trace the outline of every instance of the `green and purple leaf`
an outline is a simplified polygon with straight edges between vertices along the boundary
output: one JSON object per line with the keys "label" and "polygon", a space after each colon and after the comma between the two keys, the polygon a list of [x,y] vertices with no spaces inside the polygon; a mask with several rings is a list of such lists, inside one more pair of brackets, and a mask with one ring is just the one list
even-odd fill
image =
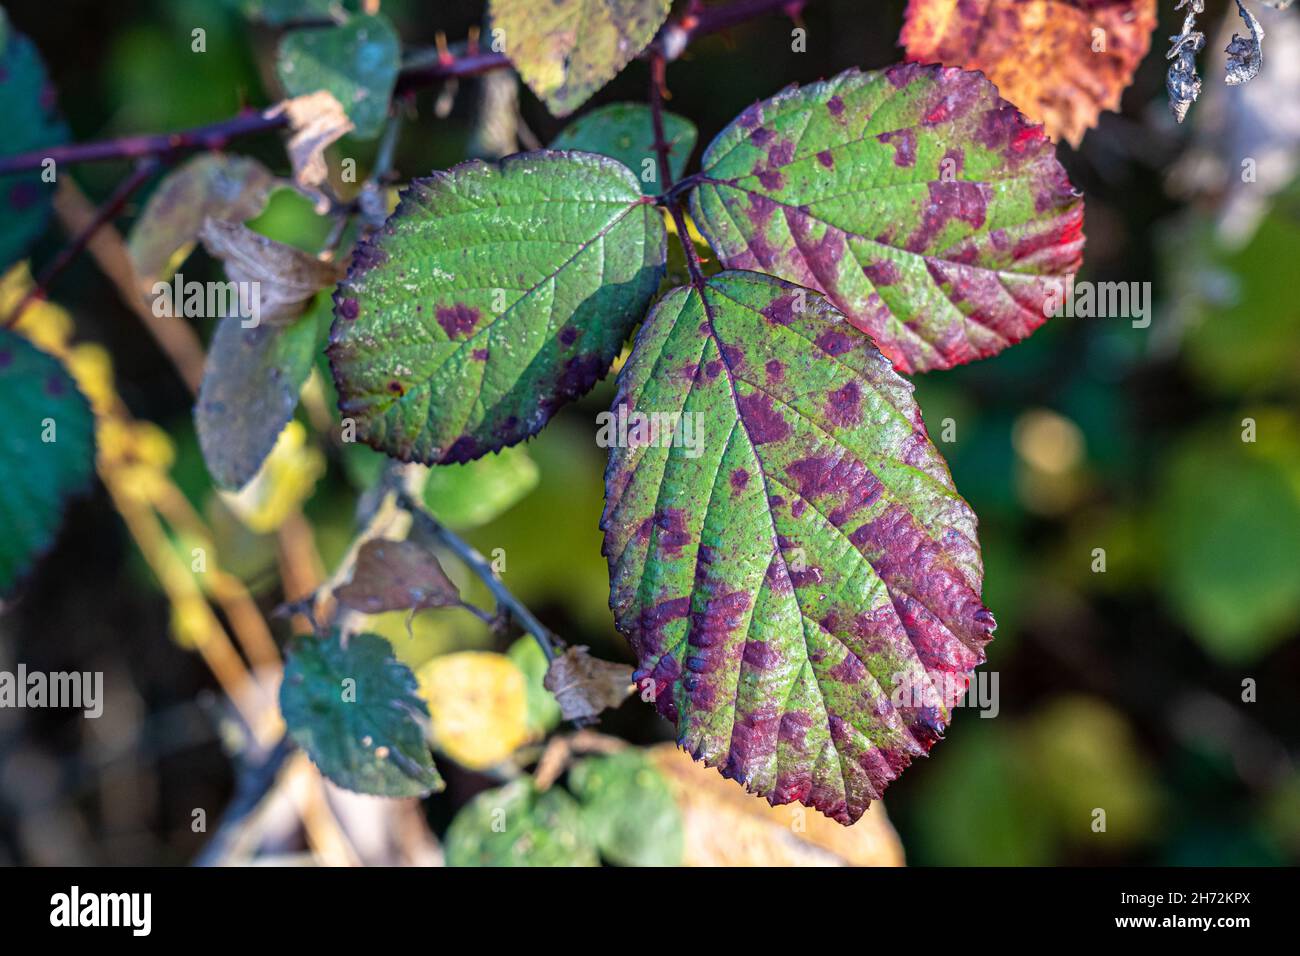
{"label": "green and purple leaf", "polygon": [[[5,109],[5,134],[0,143],[0,155],[10,155],[62,143],[68,139],[67,127],[57,113],[55,91],[49,82],[41,58],[29,39],[11,28],[4,10],[0,8],[0,99]],[[45,179],[42,170],[0,177],[0,217],[5,225],[0,230],[0,274],[25,255],[28,249],[44,231],[48,221],[56,183]]]}
{"label": "green and purple leaf", "polygon": [[982,571],[974,513],[955,491],[947,466],[928,438],[911,390],[864,334],[816,293],[755,272],[725,272],[696,287],[673,290],[653,310],[619,379],[614,412],[691,416],[695,442],[644,442],[611,450],[603,526],[611,575],[611,606],[638,659],[641,692],[652,689],[659,711],[676,724],[680,746],[776,804],[800,801],[845,824],[855,821],[907,764],[940,737],[995,625],[980,599]]}
{"label": "green and purple leaf", "polygon": [[632,328],[643,316],[666,268],[666,234],[661,215],[642,193],[637,178],[617,161],[593,154],[538,151],[516,155],[495,164],[473,161],[413,183],[382,230],[356,248],[348,277],[337,289],[329,355],[343,416],[355,417],[359,439],[396,458],[428,464],[468,461],[530,437],[564,404],[586,393],[606,373]]}
{"label": "green and purple leaf", "polygon": [[991,355],[1029,335],[1045,321],[1057,277],[1076,271],[1081,263],[1083,206],[1040,127],[1030,124],[980,73],[911,64],[874,73],[846,72],[830,80],[787,90],[746,110],[707,148],[701,182],[691,195],[692,216],[726,267],[763,271],[821,291],[904,372],[946,368]]}
{"label": "green and purple leaf", "polygon": [[0,598],[12,592],[39,556],[52,545],[68,499],[87,489],[95,465],[94,420],[91,409],[62,363],[13,331],[0,328],[0,452],[0,529]]}

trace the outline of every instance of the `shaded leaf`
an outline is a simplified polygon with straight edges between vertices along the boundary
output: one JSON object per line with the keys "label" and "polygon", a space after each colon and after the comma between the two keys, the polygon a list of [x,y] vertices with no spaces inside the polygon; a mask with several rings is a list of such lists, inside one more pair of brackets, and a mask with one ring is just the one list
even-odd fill
{"label": "shaded leaf", "polygon": [[527,695],[524,673],[508,658],[495,652],[465,651],[435,657],[422,666],[418,673],[421,695],[428,705],[431,719],[431,736],[436,748],[463,766],[475,770],[487,769],[504,761],[532,736],[528,724]]}
{"label": "shaded leaf", "polygon": [[909,65],[871,74],[848,71],[829,81],[789,89],[746,110],[710,144],[703,161],[704,181],[692,194],[693,218],[726,267],[764,271],[821,291],[904,372],[945,368],[997,353],[1043,325],[1061,276],[1076,271],[1081,262],[1083,207],[1043,132],[998,98],[995,88],[979,75],[955,69]]}
{"label": "shaded leaf", "polygon": [[448,866],[596,866],[599,862],[595,848],[585,833],[578,806],[570,795],[561,789],[553,788],[539,794],[530,779],[524,778],[477,795],[457,813],[446,833],[445,841],[446,861]]}
{"label": "shaded leaf", "polygon": [[93,472],[95,457],[93,416],[89,405],[62,364],[11,330],[0,329],[0,529],[0,598],[11,593],[39,557],[52,545],[68,499],[86,490]]}
{"label": "shaded leaf", "polygon": [[596,716],[605,710],[619,706],[633,690],[632,669],[626,665],[601,660],[590,655],[586,646],[573,646],[550,663],[543,682],[544,687],[556,697],[563,719],[570,720]]}
{"label": "shaded leaf", "polygon": [[490,10],[493,27],[503,31],[504,50],[524,80],[556,117],[569,115],[606,84],[649,44],[670,13],[671,0],[548,0],[543,4],[533,0],[491,0]]}
{"label": "shaded leaf", "polygon": [[310,374],[313,358],[322,344],[324,319],[315,309],[287,326],[262,323],[246,329],[238,315],[221,318],[213,335],[194,412],[196,429],[205,462],[217,486],[229,489],[242,488],[256,475],[295,412],[302,385]]}
{"label": "shaded leaf", "polygon": [[901,866],[904,862],[903,849],[881,803],[877,803],[852,826],[845,827],[797,807],[771,807],[695,763],[669,743],[648,749],[648,757],[665,777],[682,814],[685,836],[683,866]]}
{"label": "shaded leaf", "polygon": [[394,659],[389,642],[373,634],[353,634],[343,643],[337,630],[323,637],[304,636],[296,640],[287,661],[279,700],[289,734],[332,782],[346,789],[379,796],[402,797],[421,796],[444,787],[425,741],[423,722],[428,713],[417,692],[416,678],[406,666]]}
{"label": "shaded leaf", "polygon": [[440,522],[454,530],[464,530],[488,524],[519,502],[537,486],[540,477],[538,468],[523,446],[514,446],[467,463],[435,466],[429,469],[422,492],[424,504]]}
{"label": "shaded leaf", "polygon": [[339,101],[329,92],[324,90],[283,101],[266,111],[268,118],[286,113],[291,133],[287,148],[293,171],[294,181],[304,194],[312,200],[316,213],[323,215],[330,209],[330,199],[320,188],[328,179],[328,168],[324,151],[333,143],[355,128]]}
{"label": "shaded leaf", "polygon": [[355,126],[357,136],[364,139],[378,135],[387,116],[390,100],[400,67],[400,42],[388,19],[381,15],[358,15],[350,17],[344,25],[295,30],[284,35],[280,42],[276,65],[277,76],[290,97],[299,97],[321,90],[329,92],[340,103]]}
{"label": "shaded leaf", "polygon": [[[336,284],[342,273],[335,263],[321,260],[303,251],[268,238],[239,223],[208,218],[203,224],[199,236],[209,254],[222,262],[227,276],[233,282],[250,287],[254,309],[250,317],[269,325],[283,324],[299,315],[305,305],[320,289]],[[250,314],[245,307],[242,314]]]}
{"label": "shaded leaf", "polygon": [[1049,136],[1078,146],[1086,131],[1096,125],[1101,111],[1119,109],[1122,92],[1131,84],[1136,68],[1146,55],[1157,20],[1157,0],[910,0],[900,41],[912,61],[981,70],[1005,98],[1034,121],[1044,123]]}
{"label": "shaded leaf", "polygon": [[[635,103],[617,103],[595,109],[574,121],[555,138],[549,147],[554,150],[578,150],[602,154],[617,160],[632,170],[641,181],[644,194],[652,196],[665,192],[666,183],[658,164],[651,110],[647,106]],[[669,164],[674,182],[680,179],[696,144],[697,130],[690,120],[670,112],[663,112],[664,140],[670,145]]]}
{"label": "shaded leaf", "polygon": [[152,193],[132,228],[128,240],[129,252],[144,294],[149,296],[156,281],[168,281],[193,249],[207,217],[234,222],[241,222],[255,218],[265,207],[276,178],[258,160],[221,154],[204,154],[190,158],[166,176]]}
{"label": "shaded leaf", "polygon": [[447,576],[434,554],[415,542],[372,539],[363,544],[357,556],[353,573],[349,582],[334,591],[335,598],[344,605],[367,614],[375,614],[387,611],[454,606],[460,604],[460,595],[455,585]]}
{"label": "shaded leaf", "polygon": [[[11,29],[5,11],[0,8],[0,100],[5,106],[4,136],[0,143],[0,157],[67,142],[68,129],[56,111],[56,97],[36,48],[27,37]],[[24,256],[30,246],[45,231],[57,183],[43,181],[42,170],[28,172],[0,177],[0,217],[5,225],[0,230],[0,274]],[[57,175],[65,170],[55,169]]]}
{"label": "shaded leaf", "polygon": [[605,374],[633,325],[641,318],[663,274],[666,238],[660,214],[641,194],[636,178],[617,162],[591,153],[523,153],[495,164],[473,161],[413,183],[383,229],[356,249],[347,280],[338,287],[329,353],[343,415],[357,419],[357,438],[397,458],[429,464],[467,461],[534,435],[558,408],[589,390]]}
{"label": "shaded leaf", "polygon": [[696,289],[676,289],[655,306],[619,379],[614,414],[682,414],[699,431],[693,444],[663,441],[611,448],[603,526],[611,574],[611,606],[640,663],[634,678],[676,728],[681,747],[776,804],[802,801],[844,824],[856,820],[910,761],[938,740],[988,642],[995,621],[979,600],[982,571],[973,512],[957,494],[944,461],[929,440],[908,383],[896,374],[867,338],[819,296],[768,276],[726,271]]}
{"label": "shaded leaf", "polygon": [[614,754],[587,758],[577,763],[569,772],[568,784],[582,807],[582,818],[588,832],[604,858],[621,866],[680,866],[683,853],[683,823],[681,813],[665,778],[640,749],[630,748]]}

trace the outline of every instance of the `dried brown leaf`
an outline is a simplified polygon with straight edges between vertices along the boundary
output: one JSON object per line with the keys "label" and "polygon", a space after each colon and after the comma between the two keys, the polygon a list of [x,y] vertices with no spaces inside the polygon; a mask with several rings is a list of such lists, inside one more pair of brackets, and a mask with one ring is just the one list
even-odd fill
{"label": "dried brown leaf", "polygon": [[353,575],[349,583],[336,589],[334,593],[338,603],[364,613],[373,614],[397,610],[455,606],[460,604],[459,592],[432,553],[414,542],[375,539],[366,542],[359,551]]}
{"label": "dried brown leaf", "polygon": [[543,682],[545,688],[553,693],[560,705],[563,718],[569,720],[596,716],[605,709],[618,706],[633,691],[632,668],[626,665],[605,661],[591,656],[586,645],[567,648],[563,655],[552,661]]}
{"label": "dried brown leaf", "polygon": [[328,180],[328,169],[324,154],[327,147],[354,129],[354,124],[337,98],[327,91],[323,90],[283,101],[267,110],[265,115],[270,118],[283,114],[287,115],[291,135],[287,147],[296,185],[314,201],[317,212],[323,214],[330,208],[329,198],[318,188]]}

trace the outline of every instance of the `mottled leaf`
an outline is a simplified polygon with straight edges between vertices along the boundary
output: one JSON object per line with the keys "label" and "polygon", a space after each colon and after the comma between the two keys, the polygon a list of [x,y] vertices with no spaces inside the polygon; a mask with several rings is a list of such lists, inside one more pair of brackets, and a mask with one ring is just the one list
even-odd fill
{"label": "mottled leaf", "polygon": [[[655,196],[665,191],[665,181],[659,168],[651,110],[644,105],[633,103],[615,103],[593,110],[574,121],[554,139],[549,148],[556,150],[578,150],[597,153],[614,158],[632,170],[642,182],[642,190],[646,195]],[[697,140],[697,129],[691,121],[674,113],[663,112],[664,137],[670,148],[669,165],[673,181],[680,180]]]}
{"label": "mottled leaf", "polygon": [[524,80],[556,117],[570,114],[606,84],[649,44],[670,13],[670,0],[491,0],[490,9],[493,26],[503,32],[504,50]]}
{"label": "mottled leaf", "polygon": [[189,159],[165,177],[151,195],[131,229],[128,241],[129,252],[144,294],[149,295],[156,281],[168,281],[193,249],[205,220],[209,217],[232,222],[242,222],[254,218],[264,209],[276,178],[261,163],[253,159],[219,154],[204,154]]}
{"label": "mottled leaf", "polygon": [[445,839],[446,863],[450,866],[597,866],[599,861],[595,848],[586,834],[577,804],[569,794],[556,787],[539,794],[530,779],[524,778],[477,795],[459,811],[449,827]]}
{"label": "mottled leaf", "polygon": [[[56,110],[56,93],[49,83],[41,58],[30,40],[10,27],[4,10],[0,8],[0,100],[4,105],[4,135],[0,142],[0,157],[64,143],[68,138],[68,130]],[[41,170],[0,177],[0,274],[24,255],[28,248],[45,231],[57,182],[44,180]],[[65,170],[54,169],[57,175]]]}
{"label": "mottled leaf", "polygon": [[982,572],[974,515],[954,489],[947,467],[928,437],[910,389],[864,335],[816,294],[757,273],[723,272],[697,289],[677,289],[655,306],[619,379],[615,414],[678,415],[695,440],[636,441],[611,449],[603,526],[611,574],[611,606],[640,663],[634,679],[676,726],[681,747],[776,804],[798,800],[845,824],[855,820],[915,756],[925,754],[946,726],[995,624],[979,598]]}
{"label": "mottled leaf", "polygon": [[588,391],[607,372],[632,327],[641,319],[664,271],[666,236],[660,214],[642,195],[635,177],[616,161],[591,154],[535,152],[510,157],[496,164],[473,161],[412,184],[383,229],[356,249],[347,280],[339,286],[329,352],[342,414],[357,419],[357,438],[397,458],[429,464],[468,461],[536,434],[557,408]]}
{"label": "mottled leaf", "polygon": [[1006,98],[1034,121],[1044,123],[1049,135],[1078,146],[1086,131],[1096,125],[1101,111],[1118,109],[1123,91],[1131,84],[1136,68],[1147,54],[1157,19],[1157,0],[910,0],[900,41],[912,61],[981,70]]}
{"label": "mottled leaf", "polygon": [[11,330],[0,329],[0,529],[0,598],[11,593],[37,558],[52,545],[67,499],[86,490],[94,468],[94,421],[89,405],[64,367],[54,358]]}
{"label": "mottled leaf", "polygon": [[280,694],[280,705],[289,734],[332,782],[346,789],[379,796],[402,797],[421,796],[444,787],[425,741],[426,706],[417,693],[417,679],[405,665],[397,661],[387,640],[372,634],[353,634],[343,643],[337,631],[322,637],[306,636],[297,639],[288,658]]}
{"label": "mottled leaf", "polygon": [[356,136],[369,139],[379,133],[385,120],[400,66],[400,41],[388,19],[381,15],[356,15],[342,25],[296,30],[285,34],[280,43],[276,64],[277,76],[289,96],[298,97],[321,90],[330,92],[343,107],[356,127]]}
{"label": "mottled leaf", "polygon": [[199,442],[210,473],[220,488],[241,488],[255,476],[297,407],[300,389],[311,372],[312,360],[323,343],[324,310],[314,310],[286,326],[262,322],[249,328],[237,314],[220,318],[211,342],[194,413]]}
{"label": "mottled leaf", "polygon": [[610,755],[585,758],[569,771],[568,784],[582,807],[582,818],[588,832],[605,859],[620,866],[676,866],[681,863],[683,851],[683,825],[682,816],[666,780],[640,749],[630,748]]}
{"label": "mottled leaf", "polygon": [[993,86],[977,73],[908,64],[868,75],[851,70],[825,82],[791,88],[748,109],[712,142],[703,159],[704,182],[692,193],[693,218],[727,267],[760,270],[821,291],[904,372],[944,368],[994,354],[1027,336],[1044,322],[1061,277],[1081,265],[1083,206],[1042,131],[999,98]]}
{"label": "mottled leaf", "polygon": [[526,680],[523,672],[505,655],[488,652],[465,651],[434,657],[420,668],[418,674],[421,695],[428,705],[431,719],[431,737],[437,749],[465,767],[475,770],[487,769],[507,760],[516,749],[531,738],[528,717]]}
{"label": "mottled leaf", "polygon": [[372,539],[364,544],[358,552],[352,576],[348,583],[336,589],[334,595],[341,604],[367,614],[378,614],[386,611],[454,606],[460,603],[460,593],[442,568],[435,555],[415,542]]}
{"label": "mottled leaf", "polygon": [[465,530],[487,524],[503,514],[520,501],[536,487],[540,479],[539,469],[523,446],[514,446],[467,463],[435,466],[429,469],[422,492],[424,504],[440,522],[454,530]]}
{"label": "mottled leaf", "polygon": [[554,695],[559,704],[563,719],[570,720],[596,716],[607,709],[619,706],[633,690],[632,669],[626,665],[606,661],[590,656],[587,646],[575,646],[567,649],[562,655],[551,662],[542,685]]}

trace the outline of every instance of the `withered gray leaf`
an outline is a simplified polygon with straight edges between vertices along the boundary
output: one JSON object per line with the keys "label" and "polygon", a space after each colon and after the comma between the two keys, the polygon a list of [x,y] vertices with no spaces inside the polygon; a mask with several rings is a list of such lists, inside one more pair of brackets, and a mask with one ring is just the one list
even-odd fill
{"label": "withered gray leaf", "polygon": [[1264,32],[1258,20],[1241,0],[1237,0],[1238,13],[1246,23],[1250,31],[1250,37],[1243,37],[1234,33],[1226,49],[1228,56],[1226,74],[1227,85],[1239,85],[1249,82],[1258,74],[1262,65],[1262,42]]}
{"label": "withered gray leaf", "polygon": [[414,610],[460,605],[460,594],[432,553],[415,542],[374,539],[364,543],[358,554],[353,575],[350,582],[336,589],[334,593],[339,603],[367,614],[406,609]]}
{"label": "withered gray leaf", "polygon": [[[283,324],[297,317],[307,302],[321,289],[335,284],[344,273],[335,263],[323,261],[294,247],[273,241],[239,223],[207,218],[199,235],[208,253],[223,261],[228,279],[249,289],[256,311],[251,316],[264,324]],[[241,314],[248,315],[248,301],[241,302]]]}
{"label": "withered gray leaf", "polygon": [[595,716],[605,709],[618,706],[633,691],[632,668],[626,665],[605,661],[591,656],[586,645],[567,648],[564,654],[551,662],[543,681],[543,686],[554,694],[560,706],[563,718],[569,720]]}
{"label": "withered gray leaf", "polygon": [[1204,34],[1195,30],[1197,16],[1204,12],[1204,0],[1180,0],[1175,10],[1187,9],[1182,29],[1179,35],[1170,38],[1171,46],[1166,59],[1173,61],[1167,75],[1167,87],[1171,110],[1178,123],[1183,122],[1191,105],[1200,96],[1201,82],[1196,70],[1195,59],[1205,44]]}

